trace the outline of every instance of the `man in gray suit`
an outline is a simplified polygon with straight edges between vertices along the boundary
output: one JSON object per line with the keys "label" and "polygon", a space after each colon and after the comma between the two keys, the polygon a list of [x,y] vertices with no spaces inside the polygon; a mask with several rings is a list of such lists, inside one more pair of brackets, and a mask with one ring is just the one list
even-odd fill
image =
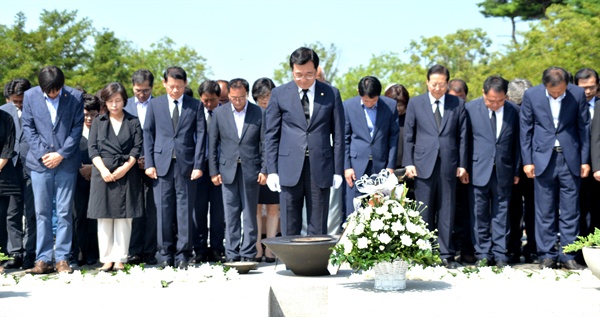
{"label": "man in gray suit", "polygon": [[[230,90],[229,95],[230,102],[214,110],[210,126],[209,137],[209,168],[212,182],[216,187],[222,184],[223,200],[225,213],[226,233],[226,243],[225,250],[227,261],[254,261],[257,254],[256,245],[257,236],[256,227],[256,218],[259,188],[266,183],[266,168],[262,144],[264,136],[264,123],[262,110],[259,106],[247,101],[249,85],[246,80],[237,78],[230,81],[229,86]],[[243,220],[243,237],[240,222],[240,213]]]}
{"label": "man in gray suit", "polygon": [[[308,226],[307,235],[326,234],[327,226],[330,187],[338,189],[342,182],[344,147],[344,117],[342,101],[338,90],[316,80],[316,74],[319,63],[318,55],[311,49],[301,46],[290,55],[290,66],[295,80],[273,89],[266,112],[266,123],[265,150],[267,162],[268,176],[267,184],[272,191],[281,191],[280,199],[281,205],[281,230],[283,236],[300,234],[302,225],[302,206],[306,198]],[[333,137],[333,147],[329,140]]]}

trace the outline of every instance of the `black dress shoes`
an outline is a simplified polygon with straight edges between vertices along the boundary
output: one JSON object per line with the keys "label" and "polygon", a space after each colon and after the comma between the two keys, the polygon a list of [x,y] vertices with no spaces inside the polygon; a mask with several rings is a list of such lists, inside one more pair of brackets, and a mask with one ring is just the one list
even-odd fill
{"label": "black dress shoes", "polygon": [[269,257],[265,256],[265,262],[268,263],[273,263],[277,260],[276,259],[275,257],[270,258],[272,257]]}
{"label": "black dress shoes", "polygon": [[128,257],[127,262],[128,263],[132,265],[138,265],[142,263],[143,262],[142,257],[141,257],[138,255],[133,255]]}
{"label": "black dress shoes", "polygon": [[211,249],[208,256],[208,261],[211,262],[223,262],[225,259],[222,251]]}
{"label": "black dress shoes", "polygon": [[158,262],[154,254],[146,254],[148,255],[144,255],[144,263],[148,264],[149,265],[156,265]]}
{"label": "black dress shoes", "polygon": [[545,258],[541,261],[540,265],[540,269],[548,268],[553,269],[557,269],[558,267],[556,261],[550,258]]}
{"label": "black dress shoes", "polygon": [[442,259],[442,265],[448,269],[456,269],[457,267],[456,262],[451,258],[444,258],[446,259]]}
{"label": "black dress shoes", "polygon": [[567,260],[569,261],[561,262],[561,267],[565,269],[572,270],[581,270],[585,269],[585,267],[579,264],[574,260]]}
{"label": "black dress shoes", "polygon": [[461,254],[459,258],[459,262],[463,264],[468,263],[468,264],[472,264],[476,262],[477,260],[477,259],[474,255],[470,254]]}
{"label": "black dress shoes", "polygon": [[508,262],[503,260],[499,260],[495,262],[495,266],[499,268],[504,268],[508,266],[509,266]]}
{"label": "black dress shoes", "polygon": [[9,260],[2,265],[5,269],[17,269],[21,268],[22,264],[23,264],[23,260],[21,256],[13,255],[10,256],[14,259]]}
{"label": "black dress shoes", "polygon": [[199,264],[208,262],[208,256],[207,256],[204,254],[199,254],[195,256],[190,260],[190,263],[195,264]]}
{"label": "black dress shoes", "polygon": [[538,259],[537,255],[532,253],[533,254],[524,254],[525,263],[529,263],[538,264],[541,262]]}
{"label": "black dress shoes", "polygon": [[520,263],[520,255],[516,253],[509,253],[508,256],[507,263],[512,264],[516,264]]}

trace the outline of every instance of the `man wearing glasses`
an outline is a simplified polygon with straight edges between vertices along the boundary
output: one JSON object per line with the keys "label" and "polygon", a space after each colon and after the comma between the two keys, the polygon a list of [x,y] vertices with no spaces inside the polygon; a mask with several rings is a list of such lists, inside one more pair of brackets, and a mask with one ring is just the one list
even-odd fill
{"label": "man wearing glasses", "polygon": [[440,256],[445,267],[451,269],[457,268],[454,259],[455,251],[451,239],[455,213],[455,194],[457,177],[464,184],[469,183],[469,177],[466,171],[467,155],[467,126],[466,113],[463,100],[447,93],[448,81],[450,74],[446,67],[439,65],[435,65],[428,69],[427,78],[428,93],[410,99],[407,109],[404,132],[404,138],[403,161],[406,166],[406,177],[415,178],[415,199],[424,203],[422,215],[430,230],[437,229],[440,248]]}
{"label": "man wearing glasses", "polygon": [[[344,161],[344,114],[341,97],[338,90],[316,80],[316,75],[319,59],[315,51],[301,46],[290,55],[290,66],[293,73],[293,81],[275,88],[272,93],[266,112],[266,123],[265,148],[268,175],[267,184],[272,191],[280,191],[281,215],[281,231],[283,236],[300,235],[302,226],[302,209],[305,199],[307,210],[307,235],[319,235],[327,233],[327,225],[330,187],[337,189],[341,185]],[[333,140],[332,146],[329,139]]]}
{"label": "man wearing glasses", "polygon": [[143,129],[144,133],[145,172],[154,182],[154,194],[157,211],[157,232],[159,264],[162,267],[177,265],[180,269],[186,269],[192,254],[192,216],[198,179],[202,176],[202,167],[205,162],[205,130],[206,124],[203,111],[198,100],[183,94],[187,83],[187,74],[181,67],[169,67],[164,73],[163,84],[168,94],[151,99],[147,111]]}
{"label": "man wearing glasses", "polygon": [[[143,181],[144,210],[141,217],[133,218],[128,263],[133,264],[137,264],[144,263],[152,265],[157,264],[157,260],[155,256],[157,249],[157,221],[152,184],[153,180],[144,174]],[[154,80],[153,74],[148,69],[138,69],[132,76],[132,82],[134,97],[128,99],[126,107],[123,109],[133,115],[138,117],[142,127],[144,126],[147,108],[152,98],[152,91]],[[138,168],[145,170],[145,160],[143,152],[138,161]]]}

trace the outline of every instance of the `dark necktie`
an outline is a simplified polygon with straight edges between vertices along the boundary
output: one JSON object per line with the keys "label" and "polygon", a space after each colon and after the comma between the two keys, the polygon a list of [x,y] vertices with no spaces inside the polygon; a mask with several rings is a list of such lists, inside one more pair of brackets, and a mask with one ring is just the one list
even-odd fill
{"label": "dark necktie", "polygon": [[208,110],[209,117],[208,115],[207,120],[207,129],[208,129],[212,118],[213,112],[213,110]]}
{"label": "dark necktie", "polygon": [[303,95],[301,101],[306,119],[308,124],[309,122],[310,124],[310,117],[309,100],[307,95],[308,89],[303,89]]}
{"label": "dark necktie", "polygon": [[173,101],[175,106],[172,113],[172,119],[174,130],[176,130],[178,125],[179,117],[178,101],[176,100]]}
{"label": "dark necktie", "polygon": [[440,102],[441,101],[437,100],[435,102],[436,105],[434,113],[435,120],[437,125],[438,129],[439,130],[441,126],[442,117],[441,116],[440,109],[439,111]]}
{"label": "dark necktie", "polygon": [[496,116],[495,111],[492,111],[491,117],[490,120],[493,133],[494,137],[494,139],[496,139],[497,133],[497,127]]}

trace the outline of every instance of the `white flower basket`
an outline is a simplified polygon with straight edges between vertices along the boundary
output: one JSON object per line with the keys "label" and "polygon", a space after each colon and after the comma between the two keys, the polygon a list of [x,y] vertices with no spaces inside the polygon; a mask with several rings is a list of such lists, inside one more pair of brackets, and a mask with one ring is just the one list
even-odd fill
{"label": "white flower basket", "polygon": [[374,276],[374,288],[380,290],[402,290],[406,288],[406,272],[408,268],[408,262],[401,260],[397,260],[392,262],[380,262],[375,264],[373,268]]}

